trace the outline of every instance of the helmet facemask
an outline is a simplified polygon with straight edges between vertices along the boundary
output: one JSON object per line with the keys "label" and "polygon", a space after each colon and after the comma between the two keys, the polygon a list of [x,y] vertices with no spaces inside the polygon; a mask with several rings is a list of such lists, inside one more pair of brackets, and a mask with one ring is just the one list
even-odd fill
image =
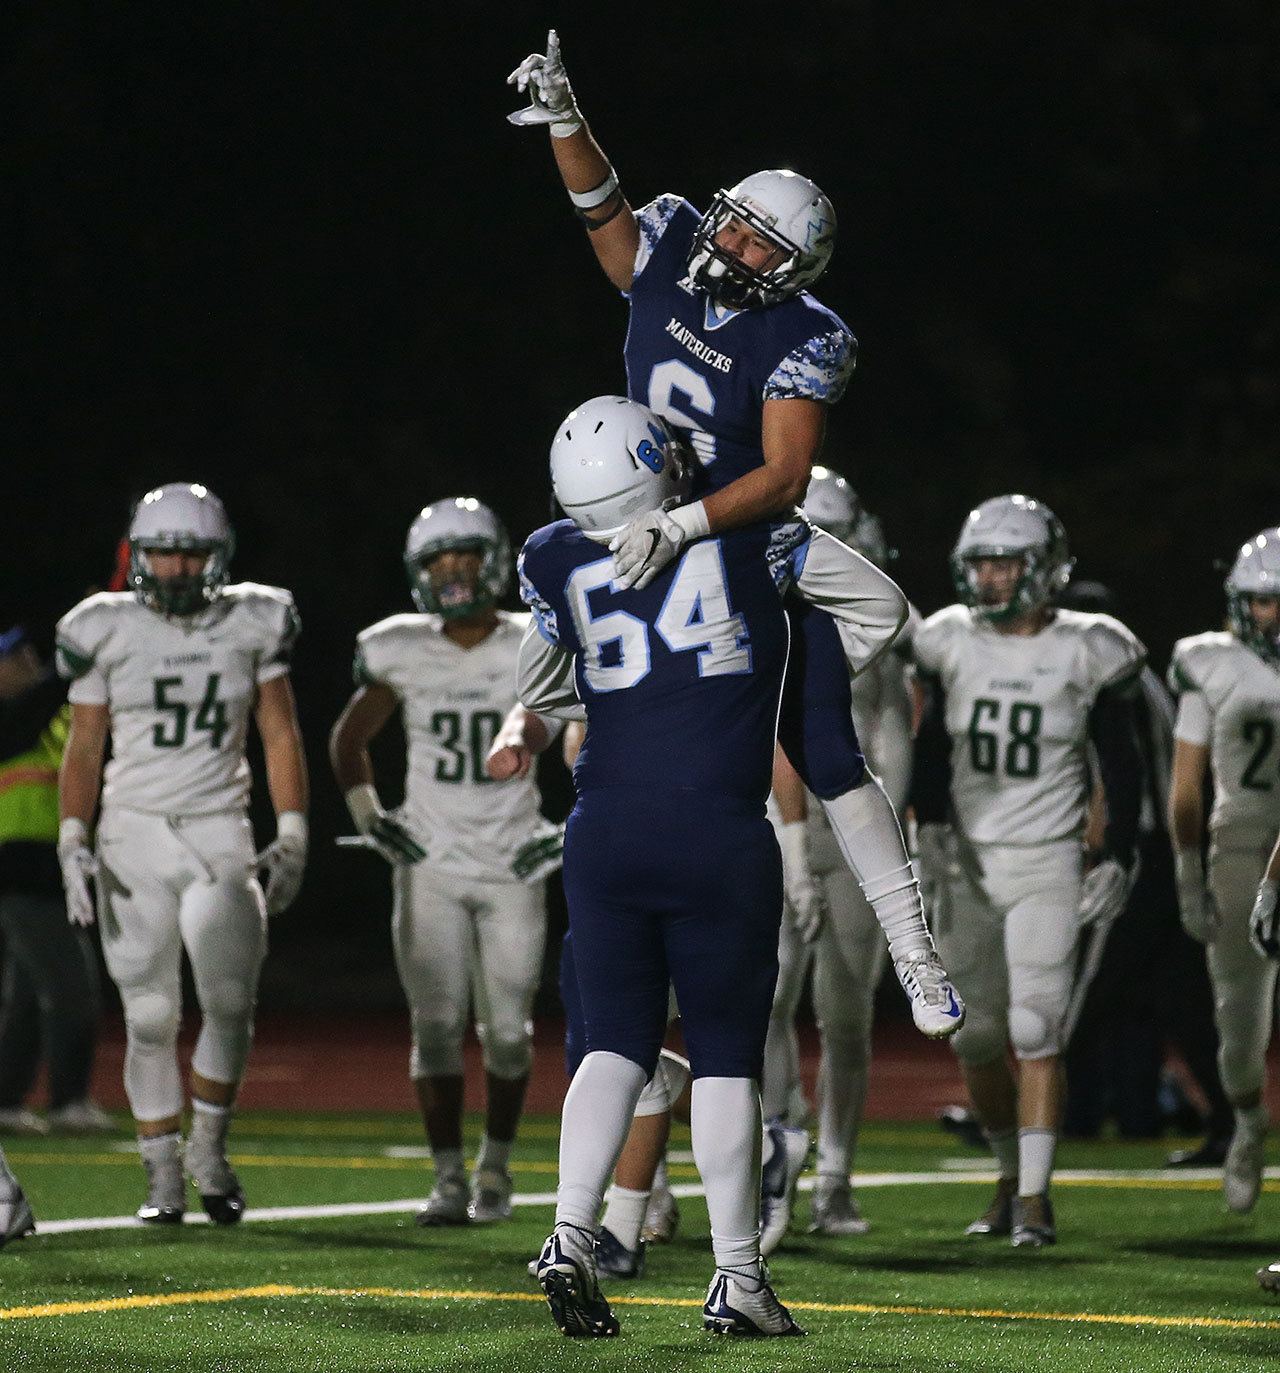
{"label": "helmet facemask", "polygon": [[[803,249],[768,224],[764,217],[742,201],[733,199],[728,192],[722,190],[717,193],[697,229],[690,251],[689,274],[695,286],[701,287],[721,306],[737,310],[759,309],[776,304],[803,288],[804,283],[797,281],[803,265]],[[777,264],[767,270],[749,267],[727,249],[715,243],[717,235],[735,217],[760,237],[773,244],[784,255]]]}
{"label": "helmet facemask", "polygon": [[1253,615],[1251,602],[1255,596],[1262,595],[1274,596],[1279,593],[1244,590],[1233,587],[1229,579],[1227,586],[1228,616],[1233,632],[1244,644],[1273,666],[1280,667],[1280,620],[1270,633],[1259,627]]}
{"label": "helmet facemask", "polygon": [[[229,566],[234,549],[234,537],[215,541],[181,533],[168,535],[149,535],[142,539],[130,539],[129,585],[142,604],[163,614],[184,618],[198,615],[214,602],[228,581]],[[206,556],[203,568],[196,574],[161,577],[153,571],[150,555],[154,553],[183,553]]]}
{"label": "helmet facemask", "polygon": [[[404,559],[412,597],[419,611],[438,615],[446,621],[465,619],[493,608],[505,590],[510,575],[511,553],[505,538],[500,541],[476,537],[452,537],[427,542]],[[480,553],[480,564],[474,580],[467,578],[433,579],[429,566],[440,554],[451,551]]]}

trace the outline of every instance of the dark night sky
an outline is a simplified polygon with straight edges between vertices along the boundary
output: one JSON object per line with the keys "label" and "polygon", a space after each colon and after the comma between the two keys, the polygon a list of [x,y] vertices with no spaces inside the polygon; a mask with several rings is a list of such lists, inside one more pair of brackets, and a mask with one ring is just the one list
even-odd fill
{"label": "dark night sky", "polygon": [[[623,305],[598,272],[557,183],[543,135],[504,123],[517,100],[502,79],[555,21],[580,102],[635,204],[671,188],[704,205],[714,189],[764,165],[792,165],[818,180],[835,202],[842,226],[834,266],[818,292],[860,336],[860,373],[832,420],[827,456],[886,520],[905,590],[928,611],[949,596],[944,559],[964,511],[984,496],[1019,488],[1046,499],[1065,521],[1082,572],[1117,584],[1126,614],[1162,666],[1173,638],[1211,625],[1221,613],[1219,558],[1280,514],[1276,464],[1280,306],[1274,111],[1280,91],[1280,11],[1264,0],[1059,6],[892,3],[640,7],[483,5],[343,4],[106,5],[49,0],[5,6],[0,23],[7,111],[4,235],[10,344],[2,537],[8,560],[0,617],[45,625],[105,574],[132,497],[161,480],[201,479],[223,494],[239,532],[237,574],[294,588],[305,620],[296,678],[316,776],[318,825],[342,818],[322,760],[323,736],[346,694],[354,632],[407,602],[398,554],[405,527],[423,502],[465,489],[496,505],[517,541],[547,517],[546,447],[563,412],[589,395],[622,388]],[[335,931],[380,905],[318,844],[325,925]]]}

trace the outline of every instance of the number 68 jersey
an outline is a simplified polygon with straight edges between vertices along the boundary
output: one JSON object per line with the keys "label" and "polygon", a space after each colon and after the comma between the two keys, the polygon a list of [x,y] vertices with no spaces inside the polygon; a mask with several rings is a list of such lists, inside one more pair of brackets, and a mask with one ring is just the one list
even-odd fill
{"label": "number 68 jersey", "polygon": [[58,671],[72,681],[68,697],[73,704],[107,705],[110,709],[111,758],[105,769],[103,804],[158,814],[204,814],[239,809],[247,803],[251,779],[245,752],[246,730],[260,684],[286,674],[299,622],[290,593],[280,588],[247,582],[227,586],[203,613],[190,617],[167,616],[142,604],[131,592],[93,594],[69,611],[56,626]]}
{"label": "number 68 jersey", "polygon": [[1058,609],[1039,633],[1023,636],[1001,633],[961,604],[934,613],[917,631],[911,648],[918,667],[938,678],[945,693],[947,731],[951,739],[951,790],[956,822],[971,842],[1023,845],[1044,843],[1080,834],[1086,811],[1088,715],[1100,691],[1132,679],[1141,670],[1146,650],[1128,628],[1109,616]]}

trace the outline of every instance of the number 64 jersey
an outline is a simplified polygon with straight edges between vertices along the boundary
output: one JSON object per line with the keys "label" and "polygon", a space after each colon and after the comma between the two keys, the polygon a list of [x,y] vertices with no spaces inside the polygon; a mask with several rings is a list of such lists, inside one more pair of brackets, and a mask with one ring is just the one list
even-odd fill
{"label": "number 64 jersey", "polygon": [[1043,843],[1079,835],[1084,825],[1087,794],[1088,715],[1099,693],[1133,678],[1141,670],[1146,650],[1128,628],[1109,616],[1058,609],[1038,633],[1022,636],[999,632],[960,604],[934,613],[917,631],[911,648],[918,667],[938,678],[945,693],[946,728],[951,740],[951,792],[957,825],[970,842],[1019,845]]}
{"label": "number 64 jersey", "polygon": [[259,685],[287,673],[299,622],[290,593],[280,588],[247,582],[226,586],[204,613],[190,617],[171,617],[147,607],[128,592],[99,592],[76,605],[57,625],[58,670],[71,680],[70,702],[110,706],[112,754],[105,771],[102,804],[159,814],[207,814],[244,808],[252,781],[244,750],[247,728]]}

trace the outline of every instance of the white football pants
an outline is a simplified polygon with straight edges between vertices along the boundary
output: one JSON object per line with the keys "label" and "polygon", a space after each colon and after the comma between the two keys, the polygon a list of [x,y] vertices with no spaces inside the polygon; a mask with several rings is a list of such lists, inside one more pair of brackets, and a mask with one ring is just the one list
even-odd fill
{"label": "white football pants", "polygon": [[251,1045],[258,978],[267,947],[265,903],[253,867],[254,847],[250,822],[243,811],[194,816],[162,816],[112,807],[103,811],[97,834],[99,920],[106,965],[121,994],[128,1036],[123,1079],[133,1115],[139,1121],[161,1120],[181,1112],[184,1097],[175,1046],[181,1017],[181,958],[184,947],[191,965],[202,1022],[191,1065],[198,1074],[218,1083],[239,1084]]}
{"label": "white football pants", "polygon": [[532,1003],[541,973],[546,926],[544,885],[472,880],[437,872],[426,861],[394,870],[393,938],[397,965],[412,1017],[411,1077],[456,1076],[463,1074],[463,1042],[474,993],[476,1022],[487,1072],[509,1081],[527,1075],[532,1061]]}

